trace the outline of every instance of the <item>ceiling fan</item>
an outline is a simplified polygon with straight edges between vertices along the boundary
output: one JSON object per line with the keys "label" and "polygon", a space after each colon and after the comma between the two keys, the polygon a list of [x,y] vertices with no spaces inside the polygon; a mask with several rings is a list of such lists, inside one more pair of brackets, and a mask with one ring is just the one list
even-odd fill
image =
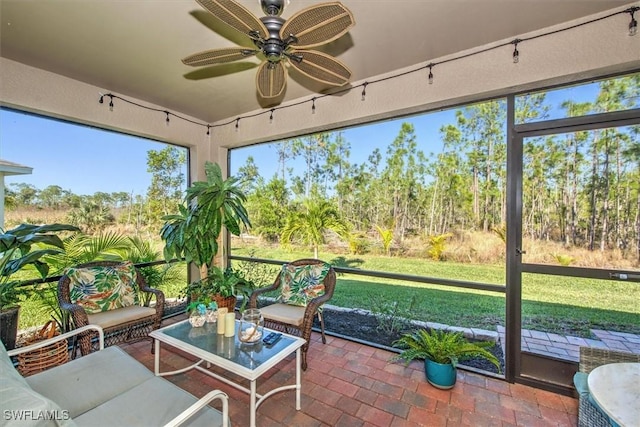
{"label": "ceiling fan", "polygon": [[257,91],[262,98],[275,98],[281,95],[284,91],[288,74],[286,63],[311,79],[327,85],[336,86],[346,85],[351,77],[351,71],[342,62],[327,54],[310,48],[330,42],[342,36],[355,24],[352,13],[339,2],[322,3],[301,10],[287,20],[280,17],[284,7],[284,0],[260,0],[261,7],[266,16],[258,18],[249,10],[234,0],[195,0],[205,9],[236,30],[246,35],[253,43],[253,47],[237,47],[207,50],[186,57],[181,61],[188,66],[199,66],[231,62],[255,55],[263,59],[257,71],[256,82]]}

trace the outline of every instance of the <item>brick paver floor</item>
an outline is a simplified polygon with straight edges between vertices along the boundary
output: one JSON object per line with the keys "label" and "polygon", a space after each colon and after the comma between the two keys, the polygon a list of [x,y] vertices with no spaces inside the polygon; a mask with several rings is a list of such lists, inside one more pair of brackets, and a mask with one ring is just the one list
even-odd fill
{"label": "brick paver floor", "polygon": [[[290,427],[323,426],[377,426],[381,427],[400,426],[577,426],[577,399],[460,370],[457,383],[453,389],[445,391],[433,387],[426,382],[422,363],[415,362],[407,366],[389,361],[394,353],[334,337],[327,337],[327,344],[322,344],[319,334],[314,332],[309,353],[309,366],[302,376],[302,410],[295,411],[295,395],[293,391],[279,393],[269,398],[258,409],[258,426],[285,426]],[[191,371],[166,378],[199,397],[216,388],[224,390],[230,397],[230,415],[234,426],[248,426],[248,395],[198,372]],[[295,370],[295,358],[291,356],[267,373],[258,383],[258,392],[292,380]],[[121,346],[152,370],[153,360],[148,340]],[[165,346],[162,351],[163,370],[187,366],[184,355]],[[163,326],[176,320],[168,319]]]}

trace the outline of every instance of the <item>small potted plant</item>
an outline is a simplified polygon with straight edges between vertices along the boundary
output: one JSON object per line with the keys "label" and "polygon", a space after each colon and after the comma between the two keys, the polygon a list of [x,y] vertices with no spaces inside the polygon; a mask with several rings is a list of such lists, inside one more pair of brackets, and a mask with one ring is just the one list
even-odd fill
{"label": "small potted plant", "polygon": [[486,349],[495,344],[491,342],[468,342],[461,332],[454,332],[435,329],[422,329],[404,335],[393,343],[393,346],[402,349],[401,353],[393,358],[393,360],[403,360],[407,364],[416,359],[424,360],[426,380],[437,388],[446,389],[452,388],[456,383],[457,365],[460,360],[476,357],[483,357],[497,367],[500,373],[500,363],[496,357]]}
{"label": "small potted plant", "polygon": [[62,231],[81,231],[72,225],[60,224],[43,225],[21,224],[19,227],[0,233],[0,338],[7,349],[14,349],[16,340],[19,311],[19,303],[26,290],[20,287],[21,281],[11,278],[15,273],[30,265],[36,269],[43,279],[48,275],[49,265],[40,258],[44,256],[58,254],[64,251],[63,241],[54,233]]}
{"label": "small potted plant", "polygon": [[205,278],[193,282],[187,285],[184,291],[185,296],[190,297],[191,301],[202,302],[207,303],[211,301],[215,302],[218,307],[225,307],[232,311],[234,310],[238,296],[242,296],[242,306],[240,310],[241,312],[255,287],[252,281],[245,279],[241,273],[230,267],[224,270],[216,266],[212,266],[209,270]]}

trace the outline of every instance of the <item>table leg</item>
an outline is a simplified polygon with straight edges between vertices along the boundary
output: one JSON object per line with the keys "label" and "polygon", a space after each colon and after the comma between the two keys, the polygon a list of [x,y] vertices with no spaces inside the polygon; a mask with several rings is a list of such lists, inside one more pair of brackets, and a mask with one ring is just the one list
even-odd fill
{"label": "table leg", "polygon": [[154,339],[154,347],[155,345],[154,354],[154,367],[155,375],[158,376],[160,375],[159,371],[160,355],[160,341],[156,339]]}
{"label": "table leg", "polygon": [[256,425],[256,382],[257,381],[254,380],[250,381],[250,427],[255,427]]}
{"label": "table leg", "polygon": [[296,410],[301,410],[301,372],[300,374],[301,368],[301,351],[299,347],[296,351]]}

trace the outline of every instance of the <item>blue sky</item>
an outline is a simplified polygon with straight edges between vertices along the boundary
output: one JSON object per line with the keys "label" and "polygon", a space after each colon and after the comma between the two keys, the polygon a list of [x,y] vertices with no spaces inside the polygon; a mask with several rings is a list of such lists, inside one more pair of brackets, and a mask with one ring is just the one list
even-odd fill
{"label": "blue sky", "polygon": [[[146,139],[40,117],[0,108],[0,158],[34,168],[32,175],[9,176],[5,178],[6,185],[23,182],[42,190],[50,185],[57,185],[76,194],[87,195],[100,191],[109,193],[122,191],[142,195],[146,193],[151,177],[146,167],[147,151],[164,149],[165,144]],[[454,123],[454,110],[445,110],[440,112],[382,122],[375,125],[363,126],[344,130],[343,135],[351,145],[351,164],[362,164],[376,147],[385,155],[386,147],[397,135],[403,121],[413,122],[420,150],[427,154],[441,151],[439,128],[446,123]],[[263,177],[270,179],[276,171],[278,166],[275,147],[263,144],[234,151],[232,155],[232,174],[245,163],[247,156],[253,156]],[[546,96],[550,104],[556,106],[568,98],[578,102],[593,100],[597,92],[597,83],[551,92]],[[560,117],[557,109],[553,118]],[[159,115],[158,120],[163,120],[165,116]]]}

